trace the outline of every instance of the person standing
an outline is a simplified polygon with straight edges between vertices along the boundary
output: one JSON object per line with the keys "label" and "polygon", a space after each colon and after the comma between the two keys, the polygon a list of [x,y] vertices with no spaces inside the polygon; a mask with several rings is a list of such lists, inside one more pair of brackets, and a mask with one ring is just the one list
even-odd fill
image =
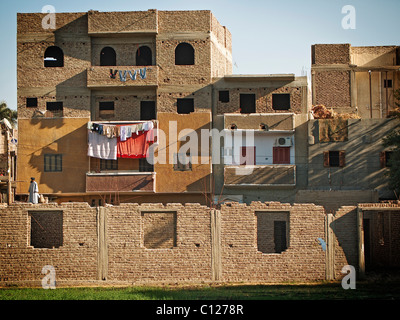
{"label": "person standing", "polygon": [[39,199],[39,193],[38,186],[37,182],[36,182],[34,177],[32,177],[31,180],[29,188],[29,197],[28,202],[35,204],[37,204]]}

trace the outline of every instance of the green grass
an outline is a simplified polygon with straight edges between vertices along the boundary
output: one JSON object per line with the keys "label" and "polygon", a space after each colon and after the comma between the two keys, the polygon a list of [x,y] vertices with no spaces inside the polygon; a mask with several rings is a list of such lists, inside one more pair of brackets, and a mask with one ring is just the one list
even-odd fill
{"label": "green grass", "polygon": [[343,290],[340,283],[327,283],[307,285],[297,285],[293,284],[283,285],[219,285],[183,287],[175,286],[153,287],[144,286],[138,287],[97,287],[75,288],[59,288],[46,290],[41,288],[6,288],[0,289],[0,300],[361,300],[365,299],[384,300],[400,299],[400,282],[380,283],[357,283],[356,289]]}

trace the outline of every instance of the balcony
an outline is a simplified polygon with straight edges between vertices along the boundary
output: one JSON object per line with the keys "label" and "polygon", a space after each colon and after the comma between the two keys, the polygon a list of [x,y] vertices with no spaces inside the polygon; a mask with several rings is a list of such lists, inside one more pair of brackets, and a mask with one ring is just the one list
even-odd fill
{"label": "balcony", "polygon": [[224,170],[225,184],[226,187],[293,187],[296,185],[296,165],[248,165],[244,166],[225,166]]}
{"label": "balcony", "polygon": [[92,89],[109,87],[113,88],[126,87],[157,87],[158,81],[159,66],[93,66],[87,69],[87,87]]}
{"label": "balcony", "polygon": [[114,172],[88,173],[86,175],[86,192],[155,192],[155,180],[156,176],[155,172],[143,172],[121,171]]}
{"label": "balcony", "polygon": [[224,114],[224,129],[227,130],[237,129],[238,130],[254,130],[262,132],[294,132],[294,113],[253,113],[251,114]]}

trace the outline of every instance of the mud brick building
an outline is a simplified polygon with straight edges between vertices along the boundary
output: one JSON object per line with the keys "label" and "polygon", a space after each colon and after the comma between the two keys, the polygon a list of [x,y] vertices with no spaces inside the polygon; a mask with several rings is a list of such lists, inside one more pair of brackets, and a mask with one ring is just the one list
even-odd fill
{"label": "mud brick building", "polygon": [[[231,73],[231,36],[228,30],[219,24],[210,11],[186,11],[176,12],[150,10],[143,12],[116,12],[56,13],[56,30],[43,29],[41,24],[44,14],[18,14],[18,107],[20,135],[19,149],[21,156],[18,163],[19,183],[17,193],[22,196],[27,193],[29,177],[35,176],[39,184],[39,191],[53,201],[85,201],[96,206],[106,203],[168,201],[175,200],[181,202],[203,202],[210,188],[211,164],[191,164],[190,168],[174,164],[170,157],[175,158],[182,142],[176,137],[169,137],[169,124],[174,122],[177,133],[184,129],[200,132],[200,128],[211,129],[212,78]],[[88,156],[88,122],[92,126],[141,126],[148,121],[152,122],[154,133],[161,130],[166,133],[166,139],[157,139],[158,148],[166,153],[166,163],[149,164],[144,158],[124,157],[113,158]]]}
{"label": "mud brick building", "polygon": [[[232,74],[232,38],[228,29],[220,24],[210,11],[166,11],[150,10],[141,12],[116,12],[56,13],[56,29],[42,29],[43,13],[26,13],[17,15],[18,125],[19,130],[16,187],[17,201],[27,196],[30,177],[35,176],[41,192],[49,202],[33,205],[20,202],[0,207],[0,282],[40,284],[42,266],[55,266],[58,283],[78,283],[98,281],[138,283],[145,282],[202,282],[206,281],[251,282],[312,281],[340,279],[343,265],[353,265],[360,276],[375,268],[399,266],[399,204],[378,202],[395,198],[385,178],[390,151],[382,146],[382,138],[400,125],[390,114],[394,107],[393,93],[399,86],[399,47],[352,47],[347,44],[315,45],[311,48],[312,68],[311,83],[293,74]],[[331,116],[319,119],[313,107],[323,105]],[[190,143],[199,153],[184,147]]]}
{"label": "mud brick building", "polygon": [[[386,175],[391,150],[382,146],[383,138],[399,126],[399,121],[390,115],[396,107],[394,92],[400,88],[400,46],[353,47],[349,44],[318,44],[313,46],[311,51],[312,69],[312,106],[325,106],[333,115],[327,119],[315,117],[308,122],[309,137],[308,160],[308,188],[311,192],[303,191],[297,194],[297,200],[308,202],[318,194],[318,198],[332,209],[336,209],[338,205],[351,204],[351,196],[354,201],[365,202],[392,199],[397,198],[388,185]],[[329,198],[336,194],[340,196],[340,203],[336,198],[336,206]],[[334,193],[326,192],[333,189]]]}
{"label": "mud brick building", "polygon": [[[150,10],[143,12],[114,12],[56,13],[56,29],[43,29],[41,24],[44,14],[18,14],[18,114],[20,133],[18,167],[19,180],[17,192],[21,197],[26,196],[30,177],[35,176],[39,186],[39,191],[52,201],[84,201],[94,205],[125,202],[195,202],[210,204],[224,187],[228,195],[238,195],[241,201],[261,200],[259,193],[253,200],[253,192],[244,186],[258,184],[263,188],[284,188],[282,199],[294,198],[295,186],[304,186],[306,167],[299,159],[305,159],[304,136],[310,97],[306,78],[292,75],[232,75],[232,43],[230,31],[220,24],[210,11],[164,11]],[[164,163],[157,161],[152,166],[147,159],[123,157],[109,159],[88,152],[88,127],[109,126],[137,126],[149,121],[153,123],[155,133],[166,133],[155,140],[153,160],[158,159],[160,150],[166,154]],[[210,154],[216,140],[207,141],[208,147],[201,144],[210,137],[201,137],[202,130],[216,129],[224,133],[230,132],[233,125],[236,131],[256,133],[256,146],[228,146],[221,142],[223,157]],[[244,165],[255,165],[255,174],[237,182],[231,173],[236,167],[227,157],[234,155],[255,157]],[[190,138],[190,131],[199,137],[199,154],[181,160],[181,148]],[[279,176],[275,181],[255,181],[256,175]],[[261,198],[272,200],[279,192]],[[217,162],[213,169],[212,156]],[[176,131],[169,129],[172,123]]]}

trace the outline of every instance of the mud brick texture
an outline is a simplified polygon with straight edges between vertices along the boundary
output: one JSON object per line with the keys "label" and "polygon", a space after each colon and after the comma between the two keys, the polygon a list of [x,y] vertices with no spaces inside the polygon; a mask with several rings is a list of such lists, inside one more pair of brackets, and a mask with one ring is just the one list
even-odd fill
{"label": "mud brick texture", "polygon": [[[371,235],[378,240],[372,242],[376,247],[373,262],[378,263],[390,258],[388,249],[392,251],[392,262],[397,262],[399,249],[397,232],[400,224],[400,208],[398,204],[389,208],[380,204],[364,204],[339,208],[333,216],[332,222],[327,226],[326,213],[322,206],[307,203],[293,205],[276,202],[253,202],[249,205],[236,203],[225,203],[218,210],[195,203],[179,204],[141,204],[129,203],[116,206],[90,207],[87,203],[72,203],[59,204],[14,204],[0,208],[0,284],[15,283],[28,283],[39,286],[44,275],[40,272],[45,265],[52,265],[55,269],[57,283],[139,283],[196,283],[217,281],[228,282],[251,282],[280,283],[289,281],[298,282],[309,282],[325,280],[327,267],[327,248],[331,248],[334,258],[331,266],[337,279],[342,278],[341,270],[344,265],[358,266],[357,210],[364,212],[364,217],[371,219]],[[280,251],[276,251],[275,221],[285,222],[286,228],[285,246]],[[318,238],[327,241],[326,229],[334,231],[331,246],[323,247]],[[379,238],[386,242],[386,248],[380,243]],[[386,231],[380,234],[383,225]]]}

